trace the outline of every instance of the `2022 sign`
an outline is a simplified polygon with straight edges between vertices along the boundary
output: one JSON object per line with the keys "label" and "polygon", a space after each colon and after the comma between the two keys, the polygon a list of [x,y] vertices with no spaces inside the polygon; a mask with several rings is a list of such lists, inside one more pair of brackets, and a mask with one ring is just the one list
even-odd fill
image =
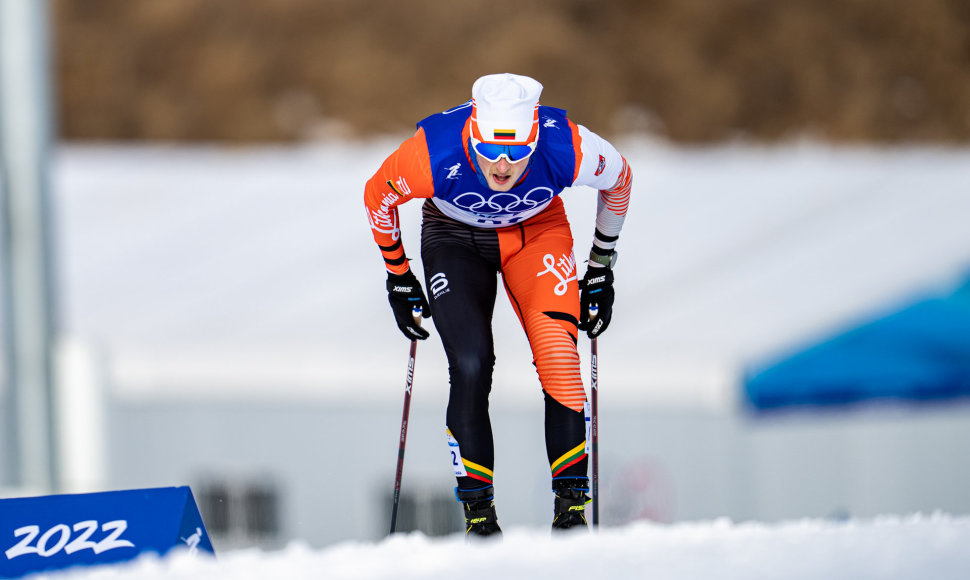
{"label": "2022 sign", "polygon": [[91,550],[96,554],[120,548],[135,548],[133,543],[121,537],[128,528],[127,520],[113,520],[100,525],[100,530],[105,536],[94,537],[99,528],[99,522],[95,520],[85,520],[69,526],[65,524],[57,524],[48,529],[42,535],[39,525],[27,525],[14,530],[14,538],[23,538],[4,552],[8,560],[29,554],[35,554],[45,558],[53,556],[63,551],[68,555],[85,550]]}
{"label": "2022 sign", "polygon": [[176,549],[215,554],[190,488],[178,487],[138,489],[14,498],[0,498],[0,578],[21,578],[36,573],[81,566],[96,566],[133,560],[145,552],[163,556]]}

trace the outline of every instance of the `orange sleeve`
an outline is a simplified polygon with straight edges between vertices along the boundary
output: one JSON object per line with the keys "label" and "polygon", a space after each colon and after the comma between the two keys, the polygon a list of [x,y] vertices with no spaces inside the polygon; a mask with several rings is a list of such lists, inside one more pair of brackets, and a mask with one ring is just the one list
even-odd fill
{"label": "orange sleeve", "polygon": [[401,146],[384,161],[377,173],[366,182],[364,194],[364,202],[374,238],[381,251],[387,270],[396,274],[403,274],[409,269],[407,257],[402,244],[398,210],[397,206],[413,198],[430,198],[434,193],[429,154],[423,129],[419,129],[412,137],[403,142]]}

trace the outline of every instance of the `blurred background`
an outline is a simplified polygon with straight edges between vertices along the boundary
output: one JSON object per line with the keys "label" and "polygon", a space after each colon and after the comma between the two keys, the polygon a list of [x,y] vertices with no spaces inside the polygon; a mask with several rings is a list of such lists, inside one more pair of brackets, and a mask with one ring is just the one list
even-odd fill
{"label": "blurred background", "polygon": [[[386,303],[383,269],[362,209],[363,184],[421,118],[468,100],[472,82],[484,73],[515,72],[540,79],[545,104],[568,109],[571,118],[613,141],[634,168],[633,199],[619,248],[616,318],[600,344],[601,511],[606,526],[648,520],[843,518],[923,511],[970,512],[970,150],[970,5],[963,1],[677,0],[435,2],[359,0],[0,0],[0,46],[5,325],[0,482],[4,496],[191,484],[217,549],[253,545],[276,547],[298,538],[314,545],[384,536],[388,525],[407,355]],[[547,526],[552,503],[542,441],[541,396],[527,344],[507,303],[500,296],[495,315],[498,359],[493,392],[498,510],[503,525]],[[443,432],[448,373],[440,344],[434,336],[419,345],[399,528],[442,534],[461,529]],[[596,193],[580,187],[564,194],[579,256],[590,242]],[[405,247],[419,270],[419,205],[401,208]],[[586,370],[588,341],[579,344]]]}
{"label": "blurred background", "polygon": [[340,131],[339,136],[410,132],[417,118],[468,99],[471,83],[485,71],[515,71],[542,79],[546,102],[567,108],[586,124],[611,137],[644,130],[677,142],[709,143],[738,138],[772,141],[806,135],[839,142],[965,142],[970,138],[968,54],[970,8],[958,0],[906,2],[811,0],[730,0],[721,2],[653,0],[544,0],[443,3],[425,0],[395,3],[377,0],[253,0],[89,1],[53,1],[58,107],[63,139],[261,142],[306,140]]}

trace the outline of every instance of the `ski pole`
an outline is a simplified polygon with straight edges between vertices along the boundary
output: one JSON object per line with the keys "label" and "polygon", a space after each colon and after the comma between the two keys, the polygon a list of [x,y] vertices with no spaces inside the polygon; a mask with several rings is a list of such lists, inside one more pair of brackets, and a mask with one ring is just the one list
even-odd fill
{"label": "ski pole", "polygon": [[[400,433],[399,446],[394,488],[392,510],[390,525],[390,535],[395,532],[397,516],[399,504],[406,442],[412,386],[417,346],[417,339],[411,339],[410,352],[406,379],[402,418]],[[422,311],[421,307],[415,306],[413,314],[416,324],[420,325]]]}
{"label": "ski pole", "polygon": [[[592,479],[591,484],[592,504],[592,521],[594,528],[599,526],[599,481],[598,458],[598,375],[597,370],[598,340],[595,336],[591,341],[591,435],[592,440],[591,447],[591,471]],[[589,309],[590,320],[595,319],[598,313],[598,306],[594,304]]]}

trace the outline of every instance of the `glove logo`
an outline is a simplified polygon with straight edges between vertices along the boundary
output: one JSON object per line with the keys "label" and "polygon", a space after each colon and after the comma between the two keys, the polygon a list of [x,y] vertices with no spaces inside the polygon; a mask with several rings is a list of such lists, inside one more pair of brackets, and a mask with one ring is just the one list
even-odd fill
{"label": "glove logo", "polygon": [[564,253],[557,263],[552,254],[545,254],[543,257],[544,270],[537,273],[537,278],[550,273],[554,275],[559,281],[553,290],[557,296],[561,296],[565,294],[567,290],[569,281],[577,280],[576,269],[576,262],[574,257]]}

